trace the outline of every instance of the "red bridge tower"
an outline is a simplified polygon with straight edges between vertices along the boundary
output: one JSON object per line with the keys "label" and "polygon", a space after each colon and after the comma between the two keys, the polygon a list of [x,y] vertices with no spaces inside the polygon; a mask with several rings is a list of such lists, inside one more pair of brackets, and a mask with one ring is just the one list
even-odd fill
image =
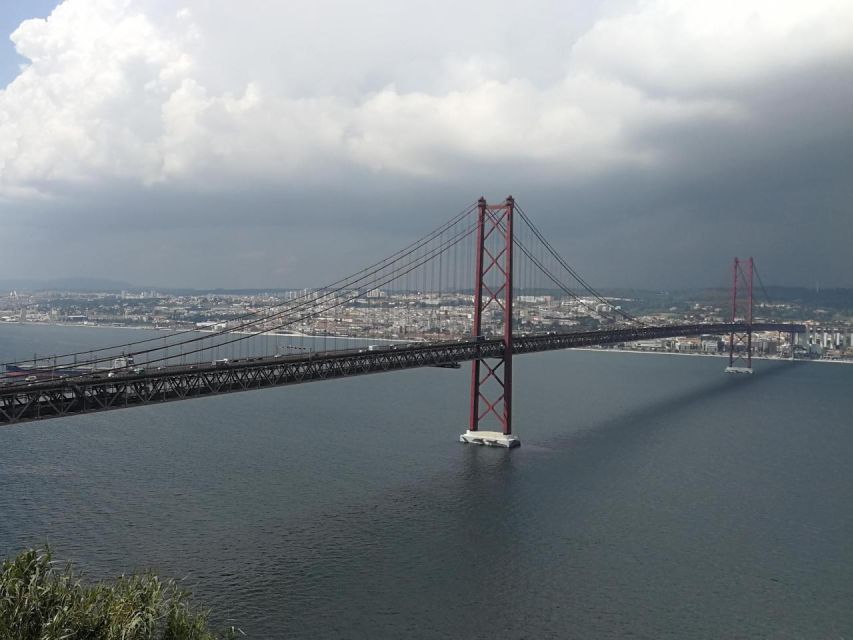
{"label": "red bridge tower", "polygon": [[[520,440],[512,434],[512,364],[513,342],[512,310],[513,284],[513,228],[514,200],[510,195],[502,204],[489,205],[483,197],[478,202],[478,217],[472,337],[476,342],[477,356],[472,363],[472,377],[469,428],[459,439],[463,442],[508,447],[520,446]],[[502,350],[498,357],[485,357],[480,354],[486,339],[483,323],[484,314],[502,316]],[[495,426],[495,430],[482,430],[481,426],[488,422]]]}
{"label": "red bridge tower", "polygon": [[[732,310],[731,323],[737,323],[739,314],[738,299],[740,276],[745,280],[740,286],[746,289],[744,302],[741,312],[741,320],[746,326],[746,332],[732,331],[729,337],[729,364],[725,372],[732,373],[743,373],[752,374],[752,335],[753,313],[753,286],[754,262],[751,256],[746,262],[747,270],[745,275],[742,267],[743,261],[735,257],[733,267]],[[741,291],[741,297],[745,293]]]}

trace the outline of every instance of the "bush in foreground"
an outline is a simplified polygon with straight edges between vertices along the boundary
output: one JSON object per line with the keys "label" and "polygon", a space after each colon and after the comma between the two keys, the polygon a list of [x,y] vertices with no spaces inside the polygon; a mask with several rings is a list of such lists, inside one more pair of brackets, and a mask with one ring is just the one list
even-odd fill
{"label": "bush in foreground", "polygon": [[59,567],[53,562],[49,549],[27,549],[14,558],[3,561],[0,573],[0,640],[218,640],[236,637],[233,629],[218,635],[209,629],[206,613],[191,610],[188,601],[188,593],[180,589],[171,580],[164,582],[152,574],[123,576],[110,583],[85,585],[75,575],[70,565]]}

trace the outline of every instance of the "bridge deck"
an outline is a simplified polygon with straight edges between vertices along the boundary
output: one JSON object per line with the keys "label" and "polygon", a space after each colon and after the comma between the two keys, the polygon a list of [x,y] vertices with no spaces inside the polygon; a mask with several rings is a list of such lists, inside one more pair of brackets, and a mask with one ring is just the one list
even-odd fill
{"label": "bridge deck", "polygon": [[[374,351],[358,349],[301,355],[254,358],[225,364],[200,364],[146,370],[138,375],[129,373],[109,378],[104,374],[99,374],[0,387],[0,425],[174,401],[219,394],[429,366],[444,366],[481,357],[501,357],[504,348],[501,338],[397,346]],[[746,323],[720,323],[713,324],[676,325],[525,336],[514,336],[513,354],[519,354],[600,345],[616,344],[649,339],[747,331]],[[752,331],[804,332],[804,325],[772,323],[753,323]]]}

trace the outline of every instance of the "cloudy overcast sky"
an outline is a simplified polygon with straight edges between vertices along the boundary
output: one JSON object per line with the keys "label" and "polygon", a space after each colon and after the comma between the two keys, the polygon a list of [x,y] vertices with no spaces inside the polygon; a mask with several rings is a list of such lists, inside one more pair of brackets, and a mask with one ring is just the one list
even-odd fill
{"label": "cloudy overcast sky", "polygon": [[0,55],[0,279],[99,276],[158,286],[255,287],[315,286],[371,262],[427,232],[481,195],[496,201],[512,193],[576,268],[597,286],[673,287],[723,285],[733,255],[755,255],[767,284],[853,286],[853,4],[850,0],[562,1],[338,0],[68,0],[57,2],[0,0],[0,25],[10,39]]}

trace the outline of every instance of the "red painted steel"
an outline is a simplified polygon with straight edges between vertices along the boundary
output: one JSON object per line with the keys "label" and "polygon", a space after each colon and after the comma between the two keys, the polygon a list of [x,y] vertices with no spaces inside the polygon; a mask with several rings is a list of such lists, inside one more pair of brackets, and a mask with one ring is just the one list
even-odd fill
{"label": "red painted steel", "polygon": [[754,258],[750,257],[746,262],[748,266],[746,275],[744,274],[741,260],[735,256],[733,266],[732,309],[731,323],[737,322],[738,308],[739,275],[744,277],[746,292],[745,308],[743,316],[746,327],[746,332],[742,334],[733,331],[729,337],[729,367],[735,366],[736,361],[744,359],[743,355],[735,355],[738,345],[744,345],[746,349],[746,363],[748,368],[752,368],[752,341]]}
{"label": "red painted steel", "polygon": [[[739,266],[739,259],[735,256],[733,266],[732,304],[732,311],[731,322],[734,323],[736,319],[737,311],[738,270]],[[731,332],[729,339],[729,365],[730,367],[734,366],[734,349],[735,333]]]}
{"label": "red painted steel", "polygon": [[753,312],[753,288],[754,262],[752,257],[750,257],[748,263],[747,294],[748,299],[747,304],[747,365],[750,369],[752,366],[752,334]]}
{"label": "red painted steel", "polygon": [[[478,218],[476,256],[476,277],[474,291],[474,314],[472,328],[472,334],[475,338],[481,334],[482,328],[482,280],[484,245],[484,228],[487,204],[485,198],[481,197],[478,201]],[[481,359],[475,358],[472,362],[472,376],[469,421],[469,430],[476,431],[478,426],[479,406],[479,390],[480,368]]]}
{"label": "red painted steel", "polygon": [[[513,224],[514,200],[510,195],[505,202],[497,205],[489,205],[483,197],[478,202],[478,222],[473,326],[472,333],[478,344],[484,339],[482,321],[484,310],[493,306],[501,309],[503,318],[503,355],[498,358],[482,358],[480,346],[472,364],[472,374],[469,431],[478,431],[481,423],[489,416],[495,418],[504,434],[511,435],[512,372],[513,336],[512,332]],[[497,397],[489,398],[487,388],[492,383],[496,383]],[[492,282],[487,276],[492,276],[498,282]]]}
{"label": "red painted steel", "polygon": [[506,200],[506,244],[505,248],[506,256],[506,303],[504,309],[504,410],[503,434],[512,434],[512,371],[513,339],[512,313],[513,303],[513,226],[514,200],[512,196],[508,196]]}

